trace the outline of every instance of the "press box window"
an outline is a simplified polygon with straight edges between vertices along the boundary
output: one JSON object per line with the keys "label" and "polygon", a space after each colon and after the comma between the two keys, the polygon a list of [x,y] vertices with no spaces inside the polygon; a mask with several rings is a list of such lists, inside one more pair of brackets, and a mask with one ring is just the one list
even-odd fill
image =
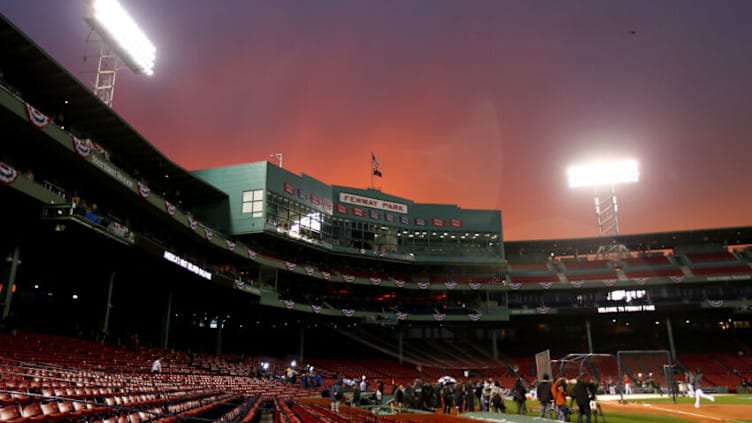
{"label": "press box window", "polygon": [[244,191],[242,194],[242,213],[251,213],[251,217],[255,218],[262,217],[263,213],[263,190],[259,189],[260,190]]}

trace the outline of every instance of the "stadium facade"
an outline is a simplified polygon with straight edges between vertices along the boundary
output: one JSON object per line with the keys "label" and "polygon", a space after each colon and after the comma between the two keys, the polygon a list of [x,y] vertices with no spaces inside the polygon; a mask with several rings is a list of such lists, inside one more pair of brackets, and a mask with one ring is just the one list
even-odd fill
{"label": "stadium facade", "polygon": [[[424,204],[371,189],[329,185],[305,174],[297,175],[265,161],[187,172],[169,160],[5,18],[0,21],[0,66],[4,75],[0,90],[0,126],[2,133],[0,196],[6,215],[2,222],[2,312],[6,323],[38,329],[104,334],[137,332],[156,345],[244,351],[273,348],[255,341],[285,334],[277,352],[304,354],[315,350],[314,344],[352,340],[360,352],[372,350],[425,363],[426,342],[446,345],[444,354],[457,348],[496,358],[500,350],[528,354],[549,347],[562,353],[615,351],[626,344],[657,345],[673,351],[693,346],[681,340],[705,336],[727,350],[749,345],[752,308],[752,228],[748,227],[576,239],[504,242],[500,210],[467,210],[455,205]],[[603,246],[620,245],[619,255],[602,255]]]}

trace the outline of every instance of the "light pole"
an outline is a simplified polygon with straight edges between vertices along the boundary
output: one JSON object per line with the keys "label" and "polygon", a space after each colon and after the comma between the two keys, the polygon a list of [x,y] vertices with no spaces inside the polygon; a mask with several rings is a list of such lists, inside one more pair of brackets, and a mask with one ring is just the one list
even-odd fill
{"label": "light pole", "polygon": [[[624,160],[624,161],[591,163],[586,165],[569,166],[568,171],[569,188],[578,188],[586,186],[592,186],[594,191],[594,204],[600,237],[619,236],[618,206],[615,189],[616,184],[638,182],[639,174],[637,162],[633,160]],[[598,253],[613,253],[616,248],[622,254],[626,249],[624,245],[617,246],[601,247]]]}
{"label": "light pole", "polygon": [[112,107],[117,72],[123,63],[135,74],[152,76],[157,50],[117,0],[89,0],[90,16],[83,17],[91,29],[86,41],[84,60],[86,66],[90,56],[96,57],[96,71],[84,71],[86,80],[89,74],[94,74],[93,81],[89,81],[97,97],[110,107]]}
{"label": "light pole", "polygon": [[283,154],[281,153],[273,153],[269,155],[269,156],[277,159],[280,168],[283,168]]}

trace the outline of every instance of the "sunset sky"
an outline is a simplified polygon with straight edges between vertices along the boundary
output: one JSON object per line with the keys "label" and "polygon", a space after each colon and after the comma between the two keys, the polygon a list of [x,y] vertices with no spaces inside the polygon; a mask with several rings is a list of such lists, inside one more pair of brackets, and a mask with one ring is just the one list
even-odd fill
{"label": "sunset sky", "polygon": [[[507,241],[597,236],[592,189],[568,189],[566,167],[592,159],[635,158],[640,164],[640,183],[617,186],[621,233],[626,234],[752,225],[752,1],[742,0],[594,0],[590,1],[538,0],[270,0],[119,0],[158,48],[154,77],[144,77],[122,70],[118,75],[113,108],[162,153],[187,170],[269,160],[270,153],[283,153],[285,169],[311,176],[327,184],[366,188],[370,183],[370,153],[377,155],[383,177],[374,181],[383,192],[423,203],[457,204],[461,208],[500,209]],[[87,27],[82,17],[89,14],[84,0],[0,0],[1,12],[73,74],[80,75]]]}

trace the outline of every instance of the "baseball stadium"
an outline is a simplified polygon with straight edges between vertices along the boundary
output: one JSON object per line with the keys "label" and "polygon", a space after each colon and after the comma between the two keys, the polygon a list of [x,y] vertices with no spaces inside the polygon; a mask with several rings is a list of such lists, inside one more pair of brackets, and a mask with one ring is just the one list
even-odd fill
{"label": "baseball stadium", "polygon": [[[106,83],[94,90],[67,71],[7,18],[0,15],[0,195],[4,212],[0,225],[0,311],[0,422],[350,422],[575,421],[580,410],[576,386],[586,386],[589,422],[752,422],[752,226],[623,235],[605,230],[592,238],[504,241],[502,210],[466,209],[454,204],[426,204],[375,189],[333,185],[266,161],[187,171],[166,157],[109,106]],[[564,404],[554,404],[540,396],[538,387],[563,382]],[[599,225],[616,217],[599,213]]]}

